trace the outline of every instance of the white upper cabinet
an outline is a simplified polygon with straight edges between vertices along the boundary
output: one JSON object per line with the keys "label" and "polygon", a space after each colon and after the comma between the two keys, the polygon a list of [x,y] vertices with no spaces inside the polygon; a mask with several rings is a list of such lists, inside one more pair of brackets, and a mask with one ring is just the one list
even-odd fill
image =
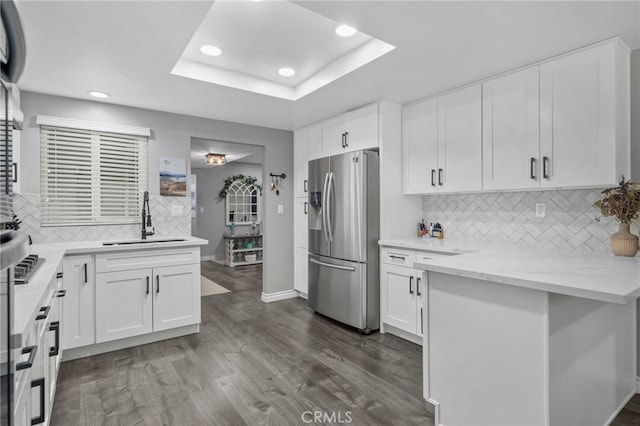
{"label": "white upper cabinet", "polygon": [[482,121],[481,98],[481,85],[475,85],[438,97],[438,170],[436,176],[438,185],[446,192],[477,191],[482,190]]}
{"label": "white upper cabinet", "polygon": [[403,107],[402,118],[403,176],[403,193],[408,194],[419,194],[437,191],[436,175],[438,167],[438,136],[437,99],[433,98]]}
{"label": "white upper cabinet", "polygon": [[378,109],[378,104],[374,103],[328,120],[322,122],[322,156],[324,157],[363,149],[379,147],[379,131],[378,126],[379,122]]}
{"label": "white upper cabinet", "polygon": [[628,54],[624,56],[619,42],[614,41],[559,58],[540,65],[540,118],[541,154],[543,166],[542,187],[566,187],[611,185],[616,183],[620,174],[629,175],[628,97],[628,75],[629,69]]}
{"label": "white upper cabinet", "polygon": [[534,67],[483,83],[483,189],[488,190],[501,190],[535,188],[540,186],[541,169],[539,127],[539,67]]}
{"label": "white upper cabinet", "polygon": [[294,197],[302,197],[306,196],[306,187],[308,179],[308,150],[309,128],[305,128],[294,131]]}
{"label": "white upper cabinet", "polygon": [[307,197],[308,172],[308,161],[322,157],[322,127],[319,123],[318,124],[294,131],[294,193],[296,197]]}
{"label": "white upper cabinet", "polygon": [[403,193],[408,194],[417,194],[439,192],[463,192],[480,191],[482,187],[482,130],[481,85],[476,85],[407,106],[403,110],[402,122],[403,136]]}

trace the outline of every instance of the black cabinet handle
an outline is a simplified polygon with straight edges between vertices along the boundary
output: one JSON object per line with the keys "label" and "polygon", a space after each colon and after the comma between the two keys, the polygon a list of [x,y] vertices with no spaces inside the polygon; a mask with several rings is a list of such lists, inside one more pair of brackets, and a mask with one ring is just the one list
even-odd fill
{"label": "black cabinet handle", "polygon": [[157,291],[155,292],[159,293],[160,289],[160,279],[159,275],[156,276],[157,286]]}
{"label": "black cabinet handle", "polygon": [[548,169],[547,169],[549,158],[549,157],[544,156],[543,159],[543,178],[545,179],[549,179]]}
{"label": "black cabinet handle", "polygon": [[409,279],[409,293],[412,294],[414,293],[412,286],[413,280],[413,276],[410,276]]}
{"label": "black cabinet handle", "polygon": [[146,278],[146,293],[148,296],[150,289],[150,278],[148,275]]}
{"label": "black cabinet handle", "polygon": [[21,354],[29,354],[28,360],[23,362],[17,363],[15,365],[15,370],[18,371],[29,368],[31,368],[34,362],[37,349],[37,345],[33,345],[35,346],[30,346],[22,348]]}
{"label": "black cabinet handle", "polygon": [[303,189],[305,193],[308,192],[308,180],[305,179],[303,183]]}
{"label": "black cabinet handle", "polygon": [[403,256],[389,255],[390,258],[395,259],[399,259],[403,261],[404,261],[407,259]]}
{"label": "black cabinet handle", "polygon": [[59,354],[60,342],[60,325],[59,321],[56,321],[51,323],[49,327],[49,331],[54,331],[55,333],[55,345],[49,348],[49,356],[51,357],[56,356]]}
{"label": "black cabinet handle", "polygon": [[441,186],[443,186],[443,181],[442,176],[443,170],[444,169],[440,168],[438,170],[438,184]]}
{"label": "black cabinet handle", "polygon": [[56,274],[56,278],[58,279],[62,279],[63,277],[63,272],[60,272]]}
{"label": "black cabinet handle", "polygon": [[421,324],[421,334],[424,334],[424,321],[423,314],[423,310],[422,306],[420,310],[421,318],[420,322]]}
{"label": "black cabinet handle", "polygon": [[36,320],[42,320],[46,319],[50,311],[51,307],[49,306],[43,306],[45,307],[41,307],[39,312],[37,316],[36,315]]}
{"label": "black cabinet handle", "polygon": [[345,133],[345,139],[344,137],[345,143],[345,147],[348,147],[348,134],[350,133],[346,132]]}
{"label": "black cabinet handle", "polygon": [[304,214],[307,215],[308,213],[308,202],[304,202]]}
{"label": "black cabinet handle", "polygon": [[530,177],[532,180],[536,180],[535,172],[535,168],[536,158],[532,157],[530,159]]}
{"label": "black cabinet handle", "polygon": [[40,387],[39,397],[40,401],[39,402],[39,416],[31,419],[31,425],[35,425],[44,423],[45,417],[45,383],[44,378],[40,378],[31,382],[31,388]]}
{"label": "black cabinet handle", "polygon": [[436,170],[435,169],[431,169],[431,184],[434,188],[436,186],[435,179],[435,174]]}
{"label": "black cabinet handle", "polygon": [[86,284],[88,281],[88,267],[86,262],[84,265],[84,283]]}
{"label": "black cabinet handle", "polygon": [[421,296],[420,287],[421,278],[419,277],[417,277],[416,282],[416,286],[417,296]]}
{"label": "black cabinet handle", "polygon": [[59,290],[56,296],[56,297],[61,298],[66,296],[67,290],[65,289],[61,290]]}
{"label": "black cabinet handle", "polygon": [[341,144],[344,149],[346,146],[346,134],[344,133],[342,133],[341,137],[342,139]]}

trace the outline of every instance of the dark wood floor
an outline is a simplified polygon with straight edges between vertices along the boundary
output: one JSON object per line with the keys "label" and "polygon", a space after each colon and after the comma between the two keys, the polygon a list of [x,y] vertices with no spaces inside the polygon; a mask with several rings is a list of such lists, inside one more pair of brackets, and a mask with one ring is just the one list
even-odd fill
{"label": "dark wood floor", "polygon": [[323,424],[336,424],[351,419],[353,425],[434,425],[428,406],[422,399],[422,352],[420,347],[390,335],[373,334],[365,336],[312,313],[301,298],[265,304],[260,301],[262,271],[260,266],[229,268],[205,261],[201,273],[232,292],[202,298],[202,328],[198,334],[63,363],[61,368],[52,421],[52,425],[240,425],[271,424],[275,425],[302,424],[316,411],[334,417]]}

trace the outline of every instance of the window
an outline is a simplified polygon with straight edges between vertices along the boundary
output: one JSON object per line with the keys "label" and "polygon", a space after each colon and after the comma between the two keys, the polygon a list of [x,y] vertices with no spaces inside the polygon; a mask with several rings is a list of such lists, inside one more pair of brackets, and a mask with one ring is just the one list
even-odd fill
{"label": "window", "polygon": [[242,180],[236,180],[230,185],[226,198],[226,224],[229,225],[234,222],[237,225],[246,225],[260,222],[259,209],[259,188],[253,185],[247,183]]}
{"label": "window", "polygon": [[[121,129],[130,130],[124,126],[111,126],[94,123],[81,122],[38,116],[41,135],[41,196],[42,226],[139,223],[143,197],[148,186],[147,149],[148,137],[140,134],[130,134],[91,128]],[[47,125],[52,122],[57,123],[62,122],[74,127]],[[136,131],[137,128],[131,128],[132,133],[145,133]]]}

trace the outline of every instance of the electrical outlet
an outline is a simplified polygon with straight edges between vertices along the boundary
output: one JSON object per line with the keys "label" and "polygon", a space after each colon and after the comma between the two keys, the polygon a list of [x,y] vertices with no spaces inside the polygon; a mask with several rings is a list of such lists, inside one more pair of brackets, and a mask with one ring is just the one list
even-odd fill
{"label": "electrical outlet", "polygon": [[546,207],[545,203],[536,203],[535,210],[535,216],[538,218],[544,218],[546,215]]}
{"label": "electrical outlet", "polygon": [[282,204],[278,204],[277,206],[277,210],[278,214],[283,214],[284,212],[284,205]]}
{"label": "electrical outlet", "polygon": [[204,213],[205,212],[205,208],[201,206],[199,209],[200,213]]}

